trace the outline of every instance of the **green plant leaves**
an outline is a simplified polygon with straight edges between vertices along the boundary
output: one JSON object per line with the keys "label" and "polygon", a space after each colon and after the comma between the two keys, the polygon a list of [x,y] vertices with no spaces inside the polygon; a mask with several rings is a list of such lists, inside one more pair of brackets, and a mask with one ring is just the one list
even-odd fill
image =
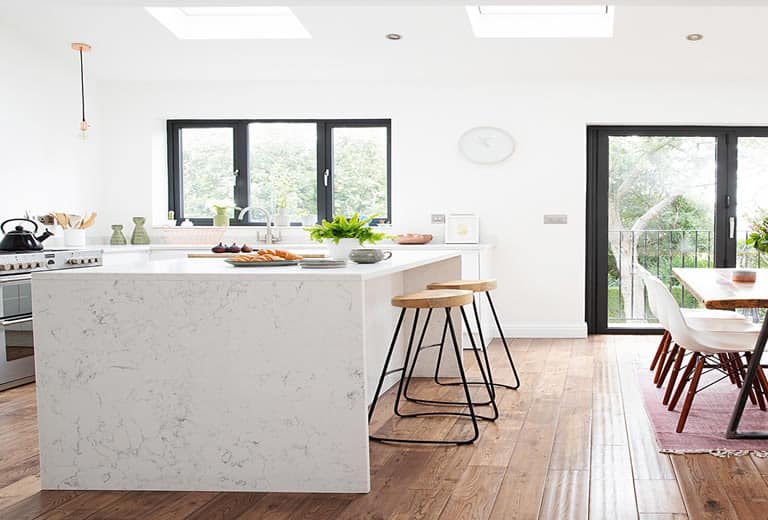
{"label": "green plant leaves", "polygon": [[335,216],[331,223],[324,219],[321,223],[304,229],[310,233],[310,238],[314,241],[321,242],[326,239],[333,240],[337,245],[341,239],[348,238],[357,239],[361,245],[367,242],[373,244],[387,237],[386,233],[380,232],[376,232],[369,226],[370,222],[378,215],[375,214],[365,219],[360,219],[358,213],[356,213],[349,219],[342,215]]}

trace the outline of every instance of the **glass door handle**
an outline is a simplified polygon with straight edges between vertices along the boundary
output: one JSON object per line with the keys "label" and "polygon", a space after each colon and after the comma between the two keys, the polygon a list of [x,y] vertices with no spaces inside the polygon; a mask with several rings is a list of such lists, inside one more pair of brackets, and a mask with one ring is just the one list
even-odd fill
{"label": "glass door handle", "polygon": [[729,218],[729,236],[730,240],[735,238],[736,224],[736,217],[732,216],[730,217]]}
{"label": "glass door handle", "polygon": [[330,171],[327,167],[324,172],[323,181],[325,187],[328,187],[328,183],[330,174]]}

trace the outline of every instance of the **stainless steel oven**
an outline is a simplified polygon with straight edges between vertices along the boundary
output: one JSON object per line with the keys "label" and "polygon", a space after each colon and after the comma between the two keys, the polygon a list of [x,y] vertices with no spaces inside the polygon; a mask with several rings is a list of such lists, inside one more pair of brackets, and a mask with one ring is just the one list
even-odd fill
{"label": "stainless steel oven", "polygon": [[99,267],[102,263],[102,250],[82,249],[80,250],[47,250],[35,252],[0,252],[0,391],[34,381],[34,356],[33,313],[31,297],[32,276],[33,272],[80,268]]}
{"label": "stainless steel oven", "polygon": [[34,381],[34,356],[33,323],[31,293],[31,281],[29,273],[15,276],[6,276],[0,277],[0,390]]}

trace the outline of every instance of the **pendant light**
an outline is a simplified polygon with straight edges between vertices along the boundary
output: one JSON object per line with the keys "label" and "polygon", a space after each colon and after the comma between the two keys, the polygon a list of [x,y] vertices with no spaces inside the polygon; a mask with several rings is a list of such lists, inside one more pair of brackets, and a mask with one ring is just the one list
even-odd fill
{"label": "pendant light", "polygon": [[81,100],[81,113],[82,115],[79,127],[81,133],[81,137],[85,139],[87,136],[87,131],[90,126],[86,119],[85,108],[84,74],[83,63],[83,53],[91,51],[91,47],[89,44],[81,43],[72,43],[71,48],[79,53],[80,65]]}

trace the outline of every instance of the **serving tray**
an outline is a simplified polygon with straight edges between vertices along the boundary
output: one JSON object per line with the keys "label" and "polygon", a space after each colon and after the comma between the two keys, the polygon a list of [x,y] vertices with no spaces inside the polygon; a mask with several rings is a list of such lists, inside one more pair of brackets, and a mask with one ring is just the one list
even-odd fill
{"label": "serving tray", "polygon": [[241,262],[230,259],[225,259],[225,263],[226,262],[236,267],[268,267],[283,266],[296,265],[300,262],[297,260],[270,261],[268,262]]}

